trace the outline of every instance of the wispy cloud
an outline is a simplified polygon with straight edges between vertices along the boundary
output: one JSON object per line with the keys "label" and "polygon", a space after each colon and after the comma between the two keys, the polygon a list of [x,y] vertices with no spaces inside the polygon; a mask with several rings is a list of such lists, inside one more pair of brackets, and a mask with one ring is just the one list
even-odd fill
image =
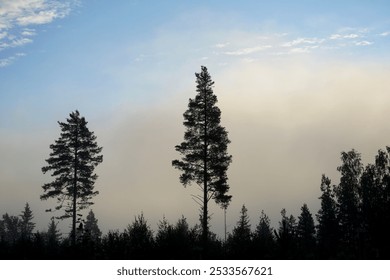
{"label": "wispy cloud", "polygon": [[[33,42],[32,36],[37,35],[37,30],[33,26],[48,24],[54,21],[54,20],[66,17],[70,12],[74,6],[78,4],[78,0],[66,0],[62,1],[56,0],[14,0],[10,1],[0,1],[0,51],[20,47]],[[14,61],[18,54],[15,54],[5,58],[1,58],[0,68],[10,65]]]}
{"label": "wispy cloud", "polygon": [[355,39],[361,37],[361,35],[353,33],[347,34],[339,34],[335,33],[337,34],[333,34],[328,38],[332,40],[343,39]]}
{"label": "wispy cloud", "polygon": [[373,44],[373,42],[367,41],[359,41],[354,43],[356,44],[354,45],[359,46],[368,46]]}
{"label": "wispy cloud", "polygon": [[237,56],[253,54],[254,53],[264,51],[264,50],[272,48],[272,46],[270,45],[265,45],[263,46],[259,46],[247,48],[239,49],[240,50],[230,51],[224,52],[224,54],[228,55]]}
{"label": "wispy cloud", "polygon": [[326,39],[316,38],[298,38],[293,40],[282,44],[283,47],[291,47],[303,44],[320,44],[324,42],[325,40]]}
{"label": "wispy cloud", "polygon": [[220,49],[223,48],[227,47],[230,43],[228,42],[224,43],[219,43],[215,44],[215,47]]}
{"label": "wispy cloud", "polygon": [[1,58],[0,61],[0,68],[2,68],[10,65],[16,60],[20,57],[22,57],[26,55],[25,53],[16,53],[15,55],[5,58]]}
{"label": "wispy cloud", "polygon": [[390,33],[388,30],[387,32],[383,32],[377,35],[380,35],[378,36],[386,37],[390,35]]}

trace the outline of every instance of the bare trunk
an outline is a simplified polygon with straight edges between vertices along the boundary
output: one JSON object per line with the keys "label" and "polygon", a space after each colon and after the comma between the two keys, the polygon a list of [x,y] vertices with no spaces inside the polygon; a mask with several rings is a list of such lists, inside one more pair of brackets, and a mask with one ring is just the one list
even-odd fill
{"label": "bare trunk", "polygon": [[76,217],[77,195],[77,183],[78,177],[77,179],[78,165],[78,130],[76,133],[75,149],[74,170],[73,193],[73,198],[72,217],[72,245],[75,246],[76,244],[76,221],[77,215]]}
{"label": "bare trunk", "polygon": [[202,226],[203,230],[202,232],[203,250],[205,254],[207,250],[208,232],[208,209],[207,190],[207,182],[205,179],[204,184],[204,191],[203,196],[204,194],[203,207],[203,217]]}
{"label": "bare trunk", "polygon": [[205,93],[204,100],[204,113],[205,117],[204,128],[204,159],[203,157],[204,162],[203,187],[203,223],[202,227],[203,227],[202,235],[203,247],[203,251],[205,255],[207,254],[208,229],[208,185],[207,166],[208,156],[207,145],[208,147],[207,131],[208,127],[207,126],[207,97]]}

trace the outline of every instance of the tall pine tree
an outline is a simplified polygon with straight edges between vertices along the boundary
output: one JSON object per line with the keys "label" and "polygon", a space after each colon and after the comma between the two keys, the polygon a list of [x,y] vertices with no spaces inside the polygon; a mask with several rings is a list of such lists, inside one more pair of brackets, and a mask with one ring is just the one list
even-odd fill
{"label": "tall pine tree", "polygon": [[232,156],[227,153],[227,147],[230,142],[228,138],[228,134],[224,127],[220,126],[221,110],[216,106],[217,98],[213,92],[213,87],[214,83],[206,67],[202,66],[200,73],[196,73],[197,93],[194,99],[189,100],[188,108],[184,114],[184,125],[186,129],[183,142],[175,147],[178,152],[182,155],[182,159],[172,161],[172,165],[181,171],[180,182],[185,186],[189,185],[194,182],[200,186],[202,193],[195,197],[201,207],[202,215],[202,237],[205,251],[207,247],[207,240],[209,236],[208,216],[208,202],[212,199],[218,204],[225,207],[231,199],[231,195],[227,195],[229,188],[227,181],[227,169],[232,160]]}
{"label": "tall pine tree", "polygon": [[85,118],[80,116],[79,111],[72,112],[66,122],[58,122],[61,129],[60,137],[50,147],[52,151],[49,158],[46,161],[48,165],[41,168],[43,173],[50,171],[52,172],[51,176],[55,177],[55,180],[42,186],[44,193],[41,197],[42,201],[51,198],[57,198],[58,205],[55,210],[65,208],[65,213],[59,218],[72,218],[72,244],[76,245],[76,232],[77,212],[90,206],[93,202],[89,201],[99,193],[94,190],[94,184],[98,176],[94,172],[95,167],[103,161],[103,156],[99,155],[103,149],[97,145],[94,133],[89,130]]}

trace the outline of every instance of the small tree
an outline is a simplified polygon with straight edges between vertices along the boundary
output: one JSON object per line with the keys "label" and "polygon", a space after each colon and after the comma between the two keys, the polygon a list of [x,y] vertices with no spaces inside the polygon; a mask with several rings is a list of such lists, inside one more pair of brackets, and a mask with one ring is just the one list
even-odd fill
{"label": "small tree", "polygon": [[89,130],[85,118],[80,116],[79,112],[75,111],[70,114],[70,118],[65,122],[58,122],[61,128],[61,133],[59,139],[55,141],[55,144],[50,145],[51,152],[49,157],[46,161],[48,165],[42,168],[43,173],[52,171],[51,175],[55,177],[55,180],[42,186],[44,193],[41,197],[42,201],[51,198],[57,198],[58,205],[56,211],[65,207],[65,214],[59,217],[61,219],[72,217],[72,244],[76,245],[76,232],[77,212],[88,207],[93,203],[89,201],[99,193],[94,190],[94,184],[98,176],[93,173],[96,166],[103,161],[103,156],[99,155],[103,149],[97,145],[94,133]]}
{"label": "small tree", "polygon": [[314,221],[311,213],[306,203],[301,208],[301,213],[299,217],[298,216],[297,234],[299,250],[303,257],[308,258],[313,258],[314,256],[313,252],[315,248],[315,241],[316,243],[315,234],[315,230]]}
{"label": "small tree", "polygon": [[84,231],[94,242],[98,242],[100,240],[102,233],[99,228],[98,225],[98,219],[95,218],[95,214],[94,213],[91,209],[86,218],[86,220],[84,226]]}
{"label": "small tree", "polygon": [[61,234],[59,230],[57,229],[58,221],[56,224],[54,217],[52,217],[48,226],[47,235],[46,233],[47,242],[49,247],[53,247],[58,246],[59,243],[61,239]]}
{"label": "small tree", "polygon": [[21,234],[20,229],[20,220],[18,216],[8,215],[8,213],[7,213],[3,215],[3,221],[4,239],[6,242],[12,245],[16,243],[16,241],[20,239]]}
{"label": "small tree", "polygon": [[251,227],[247,208],[243,205],[240,212],[240,217],[237,223],[228,239],[228,246],[231,256],[235,258],[248,258],[251,252],[251,237],[252,239]]}
{"label": "small tree", "polygon": [[335,253],[338,248],[339,240],[339,232],[340,232],[338,219],[337,216],[337,207],[335,199],[334,189],[331,185],[331,180],[323,174],[322,176],[321,183],[321,187],[320,187],[322,194],[320,198],[321,202],[321,207],[318,212],[316,216],[318,222],[317,231],[317,237],[319,249],[322,255],[321,258],[331,258],[336,256]]}
{"label": "small tree", "polygon": [[24,210],[20,216],[21,218],[20,224],[21,238],[27,240],[31,240],[32,235],[35,227],[35,223],[32,222],[33,218],[33,214],[30,208],[28,203],[26,203]]}
{"label": "small tree", "polygon": [[275,235],[279,246],[280,252],[280,257],[285,258],[294,258],[296,242],[296,228],[297,226],[295,217],[293,215],[287,216],[285,208],[281,212],[282,219],[279,223],[278,231],[275,231]]}
{"label": "small tree", "polygon": [[275,238],[270,223],[270,219],[265,213],[263,209],[260,216],[259,223],[256,228],[253,238],[253,240],[257,258],[268,258],[272,257],[273,250],[275,246]]}
{"label": "small tree", "polygon": [[151,231],[150,227],[142,214],[136,217],[133,223],[127,227],[124,233],[125,243],[126,241],[126,247],[124,248],[127,252],[127,257],[131,259],[147,259],[152,257],[150,254],[153,248],[154,244],[153,232]]}
{"label": "small tree", "polygon": [[233,156],[227,154],[227,145],[230,143],[227,132],[220,124],[221,110],[216,106],[217,98],[213,93],[213,87],[214,83],[206,67],[202,66],[200,73],[196,73],[197,93],[194,99],[189,100],[188,108],[184,114],[184,125],[186,129],[183,142],[175,147],[182,156],[181,160],[176,160],[172,161],[172,165],[181,171],[180,182],[185,186],[189,185],[193,182],[199,185],[202,193],[201,195],[194,196],[195,200],[200,204],[202,213],[202,236],[204,248],[206,251],[209,232],[208,221],[208,202],[212,199],[218,204],[226,206],[232,198],[227,194],[229,187],[227,183],[227,170]]}

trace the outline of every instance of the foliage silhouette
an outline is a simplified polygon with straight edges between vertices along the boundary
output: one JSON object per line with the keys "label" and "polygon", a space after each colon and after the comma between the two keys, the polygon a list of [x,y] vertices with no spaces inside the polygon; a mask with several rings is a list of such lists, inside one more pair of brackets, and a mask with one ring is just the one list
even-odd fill
{"label": "foliage silhouette", "polygon": [[48,159],[46,158],[47,166],[42,167],[42,173],[52,171],[51,176],[55,176],[55,180],[42,186],[44,193],[41,197],[42,201],[51,198],[57,198],[58,205],[56,211],[65,207],[65,214],[59,218],[63,219],[72,217],[72,244],[76,245],[76,232],[77,212],[93,204],[90,200],[99,193],[94,190],[94,184],[98,176],[93,173],[96,166],[103,161],[103,156],[99,155],[103,149],[97,145],[94,133],[89,130],[85,118],[80,116],[79,112],[77,111],[70,113],[70,118],[65,122],[58,122],[61,129],[60,137],[50,147],[52,150]]}
{"label": "foliage silhouette", "polygon": [[273,251],[275,247],[275,237],[273,233],[273,230],[270,224],[270,219],[265,213],[262,209],[260,217],[259,222],[253,235],[253,247],[255,252],[254,254],[254,258],[261,259],[270,259],[274,258],[274,253]]}
{"label": "foliage silhouette", "polygon": [[207,242],[209,238],[209,225],[208,202],[212,199],[223,207],[226,207],[231,199],[231,196],[227,194],[229,187],[227,183],[227,169],[232,160],[232,156],[227,154],[227,146],[230,142],[227,135],[225,128],[220,125],[221,111],[216,105],[217,99],[213,92],[213,87],[214,83],[206,67],[202,66],[200,73],[196,73],[197,94],[194,99],[189,100],[188,108],[183,115],[185,119],[183,123],[186,128],[183,142],[174,148],[183,156],[180,160],[173,160],[172,165],[181,171],[180,182],[185,186],[195,183],[201,188],[201,194],[193,197],[201,207],[202,215],[202,231],[203,249],[207,252]]}
{"label": "foliage silhouette", "polygon": [[233,229],[232,233],[228,237],[226,247],[227,245],[227,251],[230,258],[236,259],[242,256],[247,255],[248,259],[251,252],[252,239],[251,226],[250,221],[247,212],[247,208],[243,205],[240,212],[240,216],[239,220],[236,225]]}
{"label": "foliage silhouette", "polygon": [[321,207],[318,212],[316,216],[318,221],[317,230],[317,239],[319,254],[320,257],[324,259],[330,259],[338,257],[336,253],[340,243],[340,232],[339,221],[337,215],[337,207],[335,199],[335,186],[331,186],[331,180],[323,174],[321,181],[321,187],[320,187],[322,194],[320,198],[321,202]]}
{"label": "foliage silhouette", "polygon": [[32,222],[33,218],[33,214],[30,208],[28,203],[26,203],[25,208],[21,215],[20,214],[21,219],[20,223],[20,230],[21,238],[23,239],[30,240],[32,237],[33,231],[35,227],[35,223]]}
{"label": "foliage silhouette", "polygon": [[298,216],[297,233],[298,251],[300,255],[299,257],[303,259],[312,259],[315,257],[314,255],[316,243],[315,235],[316,233],[315,229],[314,220],[311,213],[306,203],[301,208],[301,213],[299,217]]}

